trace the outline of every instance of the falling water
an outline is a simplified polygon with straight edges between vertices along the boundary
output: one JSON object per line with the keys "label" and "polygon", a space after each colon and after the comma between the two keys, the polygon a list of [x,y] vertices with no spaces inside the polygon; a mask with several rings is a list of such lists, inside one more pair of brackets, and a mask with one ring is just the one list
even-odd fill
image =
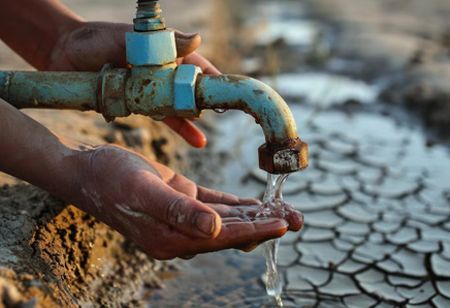
{"label": "falling water", "polygon": [[[266,189],[263,200],[263,204],[258,214],[261,217],[268,216],[285,217],[285,204],[282,197],[282,186],[288,176],[287,174],[279,175],[268,174]],[[282,307],[283,303],[281,299],[282,287],[283,287],[280,275],[277,270],[277,254],[280,240],[278,239],[268,241],[264,245],[264,252],[266,260],[266,272],[263,277],[266,288],[267,294],[275,298],[278,307]]]}

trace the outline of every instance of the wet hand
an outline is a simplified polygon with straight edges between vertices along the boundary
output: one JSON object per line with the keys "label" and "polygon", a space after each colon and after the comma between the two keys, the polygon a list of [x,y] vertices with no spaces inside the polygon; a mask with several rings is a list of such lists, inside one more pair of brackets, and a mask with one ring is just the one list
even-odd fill
{"label": "wet hand", "polygon": [[303,221],[302,215],[296,212],[286,218],[255,218],[260,205],[256,199],[241,199],[235,196],[201,187],[183,176],[160,164],[149,161],[143,157],[116,146],[104,146],[82,152],[77,159],[81,170],[79,182],[81,193],[74,196],[76,205],[108,224],[138,244],[151,256],[158,259],[166,259],[231,248],[246,248],[283,235],[290,229],[296,231],[301,228]]}
{"label": "wet hand", "polygon": [[[109,63],[119,67],[126,67],[125,36],[125,32],[132,31],[132,25],[101,22],[80,22],[76,27],[61,35],[52,52],[44,69],[54,71],[93,71],[98,72],[104,64]],[[211,74],[216,75],[221,73],[205,58],[194,51],[201,45],[201,37],[197,34],[187,34],[176,31],[177,52],[179,57],[177,64],[193,64],[199,66],[205,74]],[[195,126],[191,121],[181,118],[171,117],[164,120],[167,125],[193,146],[200,148],[204,147],[207,141],[205,136],[202,131]]]}

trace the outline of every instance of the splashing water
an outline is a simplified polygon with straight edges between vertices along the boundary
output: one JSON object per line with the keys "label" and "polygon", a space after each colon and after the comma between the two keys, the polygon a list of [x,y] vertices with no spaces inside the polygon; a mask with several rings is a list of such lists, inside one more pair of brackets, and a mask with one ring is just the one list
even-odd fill
{"label": "splashing water", "polygon": [[[282,186],[288,176],[287,174],[279,175],[268,174],[266,190],[263,199],[263,203],[257,217],[278,217],[282,218],[286,216],[285,207],[282,196]],[[263,277],[266,288],[267,294],[275,298],[277,306],[282,307],[283,303],[281,297],[283,284],[280,276],[277,270],[277,257],[280,240],[278,239],[268,241],[264,245],[264,253],[266,260],[266,272]]]}

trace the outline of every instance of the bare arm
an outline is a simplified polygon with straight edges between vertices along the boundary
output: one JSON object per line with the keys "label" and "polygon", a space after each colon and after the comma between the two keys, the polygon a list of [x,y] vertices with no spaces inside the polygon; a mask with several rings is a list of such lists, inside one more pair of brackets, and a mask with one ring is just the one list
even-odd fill
{"label": "bare arm", "polygon": [[67,8],[59,0],[0,0],[0,38],[9,46],[33,66],[38,69],[43,69],[47,67],[50,56],[61,35],[80,26],[82,22],[82,18],[78,16]]}
{"label": "bare arm", "polygon": [[65,187],[74,187],[72,181],[75,178],[70,175],[76,174],[76,167],[73,163],[73,158],[76,152],[75,147],[71,147],[67,141],[63,140],[52,133],[46,128],[0,99],[0,170],[41,187],[59,196],[63,196],[67,193],[62,189]]}

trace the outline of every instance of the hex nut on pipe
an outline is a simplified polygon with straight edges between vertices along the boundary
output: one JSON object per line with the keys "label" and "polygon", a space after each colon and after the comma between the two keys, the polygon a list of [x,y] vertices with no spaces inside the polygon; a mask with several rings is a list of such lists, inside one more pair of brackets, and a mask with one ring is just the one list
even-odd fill
{"label": "hex nut on pipe", "polygon": [[197,76],[202,72],[200,68],[194,65],[181,65],[176,68],[174,83],[174,102],[175,112],[177,116],[190,118],[199,117],[200,111],[197,107],[196,102],[196,97],[195,93]]}
{"label": "hex nut on pipe", "polygon": [[259,162],[260,168],[272,174],[281,174],[295,172],[307,168],[308,164],[308,145],[298,138],[293,140],[289,140],[283,145],[278,145],[264,144],[258,149],[259,155]]}
{"label": "hex nut on pipe", "polygon": [[162,31],[140,32],[126,32],[126,44],[127,62],[131,65],[135,66],[154,65],[159,65],[159,66],[174,62],[177,57],[175,34],[173,30],[160,30]]}

